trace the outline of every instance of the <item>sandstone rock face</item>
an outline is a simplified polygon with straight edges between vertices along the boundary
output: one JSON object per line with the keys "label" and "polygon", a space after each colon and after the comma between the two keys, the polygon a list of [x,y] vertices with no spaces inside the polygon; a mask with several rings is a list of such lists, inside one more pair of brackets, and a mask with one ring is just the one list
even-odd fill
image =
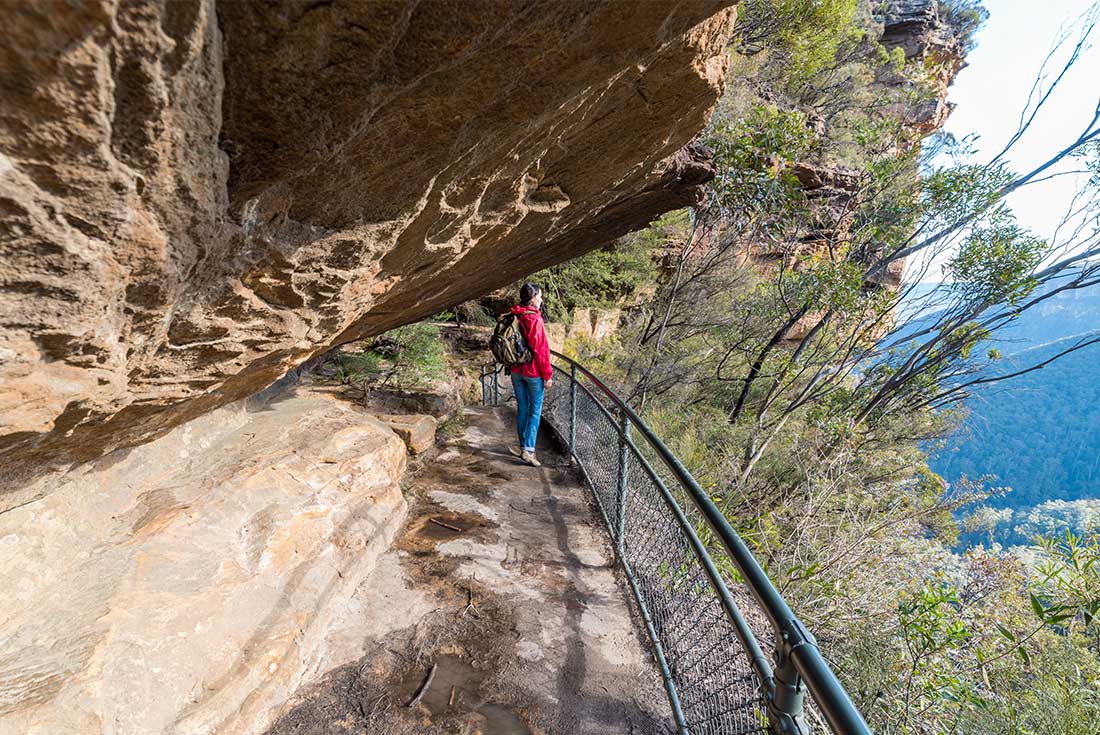
{"label": "sandstone rock face", "polygon": [[356,589],[391,542],[407,508],[398,483],[406,459],[405,447],[395,434],[350,403],[300,390],[267,402],[229,405],[138,448],[120,451],[71,473],[62,485],[35,503],[0,515],[0,583],[6,595],[0,621],[0,733],[13,735],[193,733],[248,733],[262,731],[274,711],[302,681],[341,663],[324,640]]}
{"label": "sandstone rock face", "polygon": [[51,487],[36,478],[141,442],[270,384],[287,370],[331,346],[420,318],[600,245],[668,210],[695,202],[711,167],[683,147],[703,126],[722,88],[733,0],[586,3],[438,2],[247,2],[102,0],[11,4],[0,59],[0,458],[7,480],[0,510],[31,501]]}
{"label": "sandstone rock face", "polygon": [[456,380],[452,382],[441,382],[430,389],[412,390],[372,388],[364,400],[364,405],[374,414],[405,415],[421,414],[434,418],[438,424],[455,417],[462,407],[463,399],[462,387]]}
{"label": "sandstone rock face", "polygon": [[569,327],[569,339],[575,339],[599,341],[610,337],[617,331],[621,317],[621,309],[617,308],[600,309],[596,308],[578,308],[574,310],[572,322]]}
{"label": "sandstone rock face", "polygon": [[553,323],[547,322],[545,326],[549,346],[553,350],[561,352],[565,343],[567,331],[567,325],[560,323]]}
{"label": "sandstone rock face", "polygon": [[[919,60],[938,88],[938,93],[920,105],[904,107],[904,115],[910,127],[924,135],[943,127],[954,106],[947,101],[947,89],[965,63],[966,50],[955,29],[950,26],[937,0],[891,0],[883,5],[883,31],[880,41],[887,48],[901,48],[908,60]],[[895,74],[885,74],[880,81],[889,86],[899,86],[909,83]]]}
{"label": "sandstone rock face", "polygon": [[379,414],[375,417],[386,425],[401,438],[409,452],[413,454],[420,454],[434,445],[437,426],[437,421],[433,416],[417,414]]}

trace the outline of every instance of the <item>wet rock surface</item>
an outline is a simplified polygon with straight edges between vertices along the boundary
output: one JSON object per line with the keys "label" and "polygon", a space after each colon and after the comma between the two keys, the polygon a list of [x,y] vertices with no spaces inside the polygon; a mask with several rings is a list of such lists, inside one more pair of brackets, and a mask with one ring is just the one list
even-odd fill
{"label": "wet rock surface", "polygon": [[7,39],[0,50],[0,458],[8,481],[0,494],[0,511],[40,496],[57,484],[32,484],[43,476],[157,437],[182,423],[265,388],[291,368],[332,346],[428,316],[538,269],[590,250],[668,210],[695,202],[713,171],[702,152],[684,147],[704,125],[722,87],[733,0],[693,0],[681,3],[355,2],[56,2],[6,4]]}
{"label": "wet rock surface", "polygon": [[[361,640],[365,655],[299,691],[267,735],[316,735],[367,731],[373,734],[450,733],[469,735],[663,733],[670,719],[666,697],[630,609],[625,583],[616,577],[611,549],[589,503],[589,491],[551,448],[540,448],[543,468],[528,467],[506,453],[513,415],[509,409],[478,408],[466,410],[464,431],[412,473],[410,515],[391,552],[383,556],[374,575],[364,583],[360,616],[334,635]],[[414,707],[409,707],[435,666],[431,683]]]}

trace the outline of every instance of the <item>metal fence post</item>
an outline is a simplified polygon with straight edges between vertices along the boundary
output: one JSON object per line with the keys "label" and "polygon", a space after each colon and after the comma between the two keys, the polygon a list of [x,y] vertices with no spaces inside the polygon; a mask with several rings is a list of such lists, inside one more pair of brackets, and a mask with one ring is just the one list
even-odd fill
{"label": "metal fence post", "polygon": [[574,363],[571,367],[570,400],[570,423],[568,444],[571,458],[575,456],[576,439],[577,397],[577,368]]}
{"label": "metal fence post", "polygon": [[494,371],[492,380],[493,384],[493,406],[499,405],[499,371],[495,370]]}
{"label": "metal fence post", "polygon": [[804,701],[806,693],[806,686],[796,668],[792,655],[793,647],[812,641],[814,637],[800,627],[799,621],[791,620],[783,631],[776,631],[781,636],[776,646],[777,664],[775,669],[774,690],[768,702],[769,716],[769,730],[772,735],[809,735],[810,729],[804,715]]}
{"label": "metal fence post", "polygon": [[628,445],[630,426],[630,420],[624,411],[621,417],[619,444],[618,479],[618,510],[616,544],[621,556],[623,551],[626,509],[626,497],[629,469],[628,462],[629,458]]}

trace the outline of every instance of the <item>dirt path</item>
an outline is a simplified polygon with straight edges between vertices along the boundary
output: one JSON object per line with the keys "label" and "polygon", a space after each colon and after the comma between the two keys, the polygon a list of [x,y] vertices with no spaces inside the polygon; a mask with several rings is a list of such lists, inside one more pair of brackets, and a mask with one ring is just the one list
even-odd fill
{"label": "dirt path", "polygon": [[[628,606],[627,589],[612,566],[613,555],[586,489],[558,453],[542,447],[543,468],[523,466],[504,451],[513,415],[508,409],[466,409],[464,429],[414,472],[408,489],[411,514],[395,545],[357,594],[359,608],[334,635],[363,640],[364,657],[326,674],[319,683],[300,691],[269,735],[313,735],[343,733],[575,734],[668,732],[668,704],[658,676]],[[418,706],[408,707],[434,665],[436,673]]]}

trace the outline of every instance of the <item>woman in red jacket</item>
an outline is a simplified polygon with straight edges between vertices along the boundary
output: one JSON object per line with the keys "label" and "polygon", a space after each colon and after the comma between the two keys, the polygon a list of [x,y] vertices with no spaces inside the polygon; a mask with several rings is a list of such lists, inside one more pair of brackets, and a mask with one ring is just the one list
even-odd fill
{"label": "woman in red jacket", "polygon": [[517,315],[522,333],[533,355],[532,361],[511,368],[511,378],[517,405],[517,430],[519,445],[509,450],[532,466],[541,466],[535,456],[536,439],[541,417],[544,391],[552,386],[552,371],[550,363],[549,346],[541,313],[542,289],[533,283],[525,283],[520,289],[520,304],[511,308],[511,313]]}

